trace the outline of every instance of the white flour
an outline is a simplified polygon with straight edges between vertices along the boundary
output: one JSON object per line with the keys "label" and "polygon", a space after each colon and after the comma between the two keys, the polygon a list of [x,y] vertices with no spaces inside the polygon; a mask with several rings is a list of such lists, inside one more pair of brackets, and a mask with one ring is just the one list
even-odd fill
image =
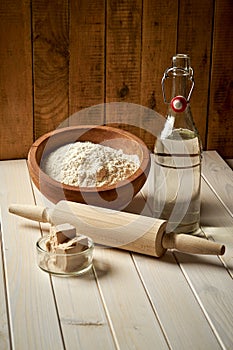
{"label": "white flour", "polygon": [[87,187],[102,186],[107,184],[109,185],[113,184],[130,176],[139,168],[140,162],[137,155],[130,155],[124,154],[122,150],[118,150],[105,146],[88,142],[76,142],[74,143],[65,145],[50,153],[43,163],[42,168],[49,176],[58,181],[72,186]]}

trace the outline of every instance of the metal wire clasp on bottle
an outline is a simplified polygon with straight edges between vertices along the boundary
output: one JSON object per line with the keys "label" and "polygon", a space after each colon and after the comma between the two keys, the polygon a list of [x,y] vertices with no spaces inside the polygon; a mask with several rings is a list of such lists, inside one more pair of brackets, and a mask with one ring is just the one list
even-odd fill
{"label": "metal wire clasp on bottle", "polygon": [[172,72],[173,72],[175,75],[177,71],[179,71],[184,75],[189,75],[189,79],[191,82],[191,87],[187,98],[185,97],[188,104],[189,102],[193,91],[194,85],[193,69],[190,66],[189,71],[183,68],[179,67],[170,67],[172,68],[167,68],[165,71],[161,81],[163,97],[164,101],[166,104],[170,104],[171,102],[172,101],[167,101],[165,91],[165,81],[168,77],[169,79],[169,73]]}

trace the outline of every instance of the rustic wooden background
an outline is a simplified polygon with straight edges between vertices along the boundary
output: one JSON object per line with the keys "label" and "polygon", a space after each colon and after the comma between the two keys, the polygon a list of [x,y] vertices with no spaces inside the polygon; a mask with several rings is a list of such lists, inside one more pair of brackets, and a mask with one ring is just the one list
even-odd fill
{"label": "rustic wooden background", "polygon": [[130,102],[143,105],[164,114],[166,109],[162,98],[160,81],[165,68],[170,66],[171,58],[175,53],[189,53],[195,73],[195,88],[192,99],[192,110],[196,124],[201,134],[203,144],[206,149],[215,149],[225,158],[233,158],[233,0],[30,0],[1,0],[0,7],[0,159],[8,159],[25,157],[32,142],[47,131],[54,129],[70,115],[84,108],[106,102],[119,101]]}

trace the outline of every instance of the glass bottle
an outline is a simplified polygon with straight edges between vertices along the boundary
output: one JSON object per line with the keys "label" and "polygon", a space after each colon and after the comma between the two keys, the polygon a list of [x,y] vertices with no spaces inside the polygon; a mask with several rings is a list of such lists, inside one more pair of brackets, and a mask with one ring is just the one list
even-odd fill
{"label": "glass bottle", "polygon": [[[188,55],[182,54],[178,54],[172,58],[172,67],[166,70],[163,77],[162,82],[163,97],[168,106],[166,118],[163,128],[155,143],[154,152],[154,216],[163,219],[168,220],[167,228],[167,232],[199,234],[200,230],[199,226],[200,220],[200,193],[201,171],[201,144],[198,132],[194,124],[189,103],[194,85],[193,75],[193,71],[190,65],[190,59]],[[170,101],[167,102],[165,91],[165,81],[171,81],[171,92]]]}

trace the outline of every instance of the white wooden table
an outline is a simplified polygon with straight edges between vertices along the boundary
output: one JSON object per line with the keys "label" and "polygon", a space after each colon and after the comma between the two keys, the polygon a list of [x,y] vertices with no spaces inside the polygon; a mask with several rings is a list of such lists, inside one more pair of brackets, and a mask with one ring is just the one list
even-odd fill
{"label": "white wooden table", "polygon": [[[145,350],[164,349],[204,349],[233,349],[233,175],[232,171],[216,152],[205,152],[203,163],[202,190],[202,227],[208,239],[223,242],[226,246],[226,252],[222,257],[189,255],[176,252],[169,252],[160,259],[113,249],[95,248],[94,268],[83,276],[72,278],[54,277],[40,270],[36,263],[35,243],[46,227],[33,222],[8,213],[8,207],[11,203],[34,204],[44,204],[44,199],[31,184],[25,160],[0,161],[1,240],[0,269],[0,349],[32,350],[75,349],[108,349],[141,349]],[[144,195],[148,188],[148,182],[129,207],[130,211],[139,212],[144,205]]]}

